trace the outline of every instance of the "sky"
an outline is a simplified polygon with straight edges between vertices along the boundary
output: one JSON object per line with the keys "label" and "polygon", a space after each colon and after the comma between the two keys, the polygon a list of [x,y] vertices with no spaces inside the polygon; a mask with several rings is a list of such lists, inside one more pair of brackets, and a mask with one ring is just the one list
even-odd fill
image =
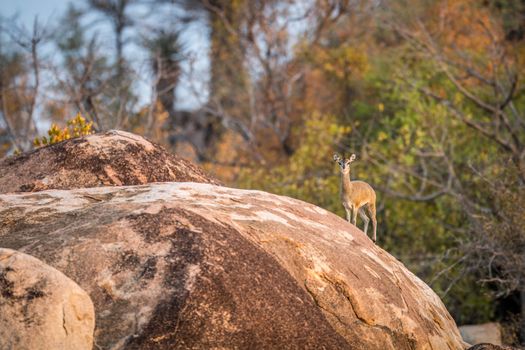
{"label": "sky", "polygon": [[[207,81],[209,73],[208,44],[208,35],[206,26],[201,22],[195,22],[183,27],[183,44],[186,50],[187,59],[181,63],[183,72],[180,84],[176,92],[178,109],[191,109],[199,107],[207,99]],[[53,25],[58,22],[70,2],[82,7],[85,1],[81,0],[0,0],[0,15],[4,18],[12,18],[16,16],[17,20],[30,30],[36,15],[40,23]],[[127,45],[125,52],[126,57],[132,60],[135,67],[139,74],[136,84],[140,103],[146,103],[151,95],[148,68],[144,54],[135,44]],[[104,26],[103,22],[97,20],[96,28],[102,35],[102,40],[108,44],[108,49],[112,49],[112,41],[110,37],[110,28]],[[53,55],[52,51],[47,54]]]}
{"label": "sky", "polygon": [[[67,5],[68,1],[60,0],[0,0],[0,13],[6,17],[10,17],[18,13],[21,21],[30,25],[34,18],[37,14],[40,19],[44,20],[56,18],[60,13],[64,11]],[[79,0],[73,2],[79,3]]]}

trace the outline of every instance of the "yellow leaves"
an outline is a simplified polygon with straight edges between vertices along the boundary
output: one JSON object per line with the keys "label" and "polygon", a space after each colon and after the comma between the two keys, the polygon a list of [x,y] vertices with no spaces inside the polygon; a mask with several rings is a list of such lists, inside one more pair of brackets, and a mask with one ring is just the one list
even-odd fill
{"label": "yellow leaves", "polygon": [[425,133],[424,131],[420,129],[416,129],[414,132],[414,146],[420,149],[424,147],[427,142],[427,138]]}
{"label": "yellow leaves", "polygon": [[350,125],[345,126],[338,124],[334,123],[330,123],[328,127],[328,134],[333,136],[332,137],[338,138],[342,135],[350,133],[352,129]]}
{"label": "yellow leaves", "polygon": [[322,71],[328,74],[346,82],[352,78],[360,76],[368,71],[369,67],[368,58],[363,48],[356,47],[348,45],[340,45],[342,46],[328,48],[324,47],[320,47],[313,49],[309,56],[318,66]]}
{"label": "yellow leaves", "polygon": [[384,110],[384,105],[383,103],[379,103],[377,106],[377,109],[380,111],[378,112],[383,112]]}
{"label": "yellow leaves", "polygon": [[[83,118],[80,112],[79,112],[75,118],[67,122],[67,125],[72,132],[73,133],[73,137],[78,137],[91,134],[92,133],[91,129],[92,125],[92,122],[86,123],[86,122],[85,118]],[[64,130],[67,138],[70,138],[69,133],[69,129],[68,131],[67,128]]]}
{"label": "yellow leaves", "polygon": [[331,73],[336,71],[336,69],[334,65],[328,62],[327,62],[322,65],[323,70],[327,71],[325,72],[329,72]]}
{"label": "yellow leaves", "polygon": [[68,139],[88,135],[93,133],[92,128],[92,122],[86,122],[86,120],[79,112],[74,119],[67,121],[67,126],[62,129],[60,129],[57,125],[53,123],[48,131],[48,137],[44,136],[40,138],[35,138],[33,145],[36,147],[41,147],[41,146],[54,144]]}
{"label": "yellow leaves", "polygon": [[464,98],[462,93],[456,92],[453,97],[454,103],[455,105],[459,105],[463,102]]}

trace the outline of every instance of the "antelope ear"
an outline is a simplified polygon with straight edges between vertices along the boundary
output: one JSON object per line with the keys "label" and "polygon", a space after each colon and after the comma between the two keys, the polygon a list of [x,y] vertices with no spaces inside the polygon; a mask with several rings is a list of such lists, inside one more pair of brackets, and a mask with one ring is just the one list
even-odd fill
{"label": "antelope ear", "polygon": [[356,155],[354,154],[352,154],[348,160],[349,162],[353,162],[356,158]]}
{"label": "antelope ear", "polygon": [[333,160],[336,161],[336,162],[341,160],[341,158],[338,154],[334,154],[333,156]]}

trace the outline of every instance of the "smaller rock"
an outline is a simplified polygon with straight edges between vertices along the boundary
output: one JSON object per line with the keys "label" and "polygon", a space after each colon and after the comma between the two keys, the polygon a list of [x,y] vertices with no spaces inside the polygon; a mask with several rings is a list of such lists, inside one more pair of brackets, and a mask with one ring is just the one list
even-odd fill
{"label": "smaller rock", "polygon": [[468,350],[520,350],[518,349],[513,347],[507,346],[501,346],[488,343],[479,343],[481,344],[477,344],[467,349]]}
{"label": "smaller rock", "polygon": [[92,349],[93,343],[93,335],[95,320],[93,304],[88,294],[74,282],[59,271],[31,256],[14,250],[0,248],[0,349],[34,350],[45,349]]}
{"label": "smaller rock", "polygon": [[493,322],[491,323],[480,324],[474,325],[464,325],[459,327],[460,333],[464,341],[470,344],[487,343],[497,345],[502,345],[501,336],[501,331],[500,327],[498,323]]}
{"label": "smaller rock", "polygon": [[68,189],[110,186],[118,186],[141,185],[154,182],[193,182],[219,184],[216,180],[208,176],[199,168],[188,161],[171,154],[161,146],[153,143],[138,135],[122,131],[115,130],[67,140],[31,151],[22,155],[0,159],[0,193],[23,192],[37,192],[52,189]]}

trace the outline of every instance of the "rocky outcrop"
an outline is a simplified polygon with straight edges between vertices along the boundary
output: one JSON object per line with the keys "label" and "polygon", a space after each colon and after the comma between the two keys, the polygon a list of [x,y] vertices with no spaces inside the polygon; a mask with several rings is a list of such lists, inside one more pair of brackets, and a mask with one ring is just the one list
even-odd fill
{"label": "rocky outcrop", "polygon": [[30,254],[59,270],[80,285],[90,296],[95,305],[96,315],[95,342],[102,349],[251,348],[372,349],[461,349],[464,345],[454,322],[437,295],[393,257],[372,243],[364,233],[337,216],[308,203],[263,192],[241,190],[200,183],[163,183],[138,186],[45,191],[36,193],[0,195],[0,245]]}
{"label": "rocky outcrop", "polygon": [[8,249],[0,249],[0,349],[34,350],[61,349],[92,349],[94,325],[94,309],[90,297],[74,282],[60,272],[31,256]]}
{"label": "rocky outcrop", "polygon": [[32,192],[50,189],[66,189],[105,186],[137,185],[155,182],[188,182],[218,183],[203,173],[200,169],[192,164],[169,153],[163,148],[137,135],[121,131],[110,131],[106,132],[68,140],[32,151],[21,155],[0,160],[0,193],[19,192]]}

